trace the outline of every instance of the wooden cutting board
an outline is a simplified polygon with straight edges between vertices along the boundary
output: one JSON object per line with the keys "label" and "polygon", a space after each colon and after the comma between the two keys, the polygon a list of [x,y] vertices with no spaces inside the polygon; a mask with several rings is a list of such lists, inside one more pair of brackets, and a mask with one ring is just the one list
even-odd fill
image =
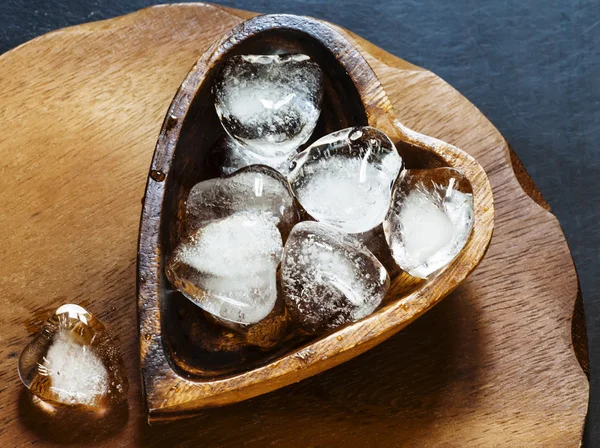
{"label": "wooden cutting board", "polygon": [[[255,14],[202,4],[157,6],[115,19],[60,30],[30,41],[0,57],[0,180],[1,277],[0,350],[0,440],[7,446],[40,445],[258,447],[541,446],[574,447],[580,444],[588,401],[587,346],[576,272],[560,226],[498,131],[474,106],[436,75],[402,60],[345,31],[373,66],[404,124],[465,149],[485,167],[493,186],[497,213],[495,233],[488,254],[472,276],[437,307],[402,332],[366,354],[336,368],[287,388],[232,406],[206,411],[197,418],[148,427],[140,386],[135,295],[136,246],[142,196],[155,143],[170,100],[192,64],[224,31]],[[33,405],[16,372],[19,353],[52,310],[66,301],[82,304],[101,319],[121,344],[131,384],[128,412],[87,427],[68,412],[47,417]]]}

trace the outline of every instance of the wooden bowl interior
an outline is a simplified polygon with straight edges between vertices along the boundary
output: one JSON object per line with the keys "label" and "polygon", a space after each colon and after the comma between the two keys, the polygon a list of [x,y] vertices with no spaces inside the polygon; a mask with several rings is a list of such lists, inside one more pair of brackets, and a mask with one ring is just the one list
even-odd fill
{"label": "wooden bowl interior", "polygon": [[[324,74],[324,93],[321,116],[312,137],[301,149],[328,133],[348,127],[369,124],[368,115],[360,95],[346,69],[328,48],[312,36],[297,30],[272,29],[257,33],[237,43],[208,70],[196,93],[185,116],[167,179],[161,221],[162,264],[184,234],[183,214],[188,193],[196,183],[216,176],[219,159],[218,146],[224,136],[224,131],[215,112],[212,90],[213,80],[225,58],[237,54],[303,53],[308,55],[320,65]],[[171,287],[161,270],[161,311],[162,341],[171,367],[180,375],[189,379],[203,380],[224,378],[262,366],[316,339],[303,336],[292,336],[276,349],[266,350],[231,343],[234,334],[208,320],[200,309]],[[424,168],[445,165],[444,160],[435,154],[390,136],[395,142],[408,167]],[[387,300],[403,298],[424,283],[401,275],[394,279]],[[168,130],[171,118],[168,116],[163,127]]]}

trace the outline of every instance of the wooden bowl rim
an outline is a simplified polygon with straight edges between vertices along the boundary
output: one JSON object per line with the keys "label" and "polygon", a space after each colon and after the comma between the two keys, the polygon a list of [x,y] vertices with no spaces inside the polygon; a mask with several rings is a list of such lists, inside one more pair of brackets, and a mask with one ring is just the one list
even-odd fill
{"label": "wooden bowl rim", "polygon": [[[337,31],[316,19],[293,15],[276,14],[256,16],[234,27],[206,51],[189,72],[171,103],[158,138],[147,183],[140,225],[138,249],[137,293],[142,378],[150,420],[161,420],[177,418],[204,408],[232,403],[253,397],[301,380],[328,369],[362,353],[396,333],[427,311],[458,286],[472,271],[482,259],[490,242],[494,225],[494,209],[491,185],[482,167],[467,153],[449,144],[406,128],[396,118],[390,102],[373,70],[355,47]],[[200,86],[213,66],[236,45],[258,33],[273,30],[289,30],[305,33],[316,39],[336,57],[354,83],[365,108],[369,124],[386,132],[394,142],[404,142],[442,157],[449,166],[461,169],[472,185],[474,201],[474,227],[469,241],[452,263],[420,288],[402,299],[391,301],[366,318],[342,328],[263,366],[228,377],[212,380],[184,378],[172,368],[161,337],[160,284],[162,267],[160,242],[161,210],[166,190],[166,180],[185,116]]]}

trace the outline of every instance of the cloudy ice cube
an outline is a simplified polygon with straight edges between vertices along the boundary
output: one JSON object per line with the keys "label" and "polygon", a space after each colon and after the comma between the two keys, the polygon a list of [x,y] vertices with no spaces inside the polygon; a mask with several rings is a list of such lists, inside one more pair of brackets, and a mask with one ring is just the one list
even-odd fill
{"label": "cloudy ice cube", "polygon": [[285,240],[294,224],[299,221],[299,214],[287,180],[279,173],[266,166],[255,165],[240,170],[225,178],[214,178],[198,183],[191,189],[186,202],[186,226],[190,234],[210,221],[222,219],[237,213],[250,213],[255,214],[267,220],[279,228]]}
{"label": "cloudy ice cube", "polygon": [[322,333],[344,324],[358,320],[372,313],[381,302],[389,286],[389,277],[385,269],[370,251],[363,246],[353,237],[324,224],[305,220],[294,227],[285,246],[281,268],[281,285],[283,298],[292,317],[304,331],[314,334]]}
{"label": "cloudy ice cube", "polygon": [[302,206],[313,218],[348,233],[361,233],[371,230],[382,222],[390,206],[393,183],[403,169],[403,162],[394,145],[384,133],[371,127],[354,127],[335,132],[320,139],[296,156],[292,162],[292,169],[288,177],[295,195]]}
{"label": "cloudy ice cube", "polygon": [[260,214],[243,212],[233,214],[224,218],[206,222],[178,245],[167,262],[166,274],[171,283],[189,299],[216,318],[243,325],[254,324],[265,318],[273,310],[277,297],[276,272],[283,248],[282,237],[273,220]]}
{"label": "cloudy ice cube", "polygon": [[296,54],[284,55],[239,55],[230,57],[224,62],[214,85],[215,105],[217,113],[226,132],[249,150],[263,157],[284,159],[310,138],[318,120],[323,92],[323,75],[320,67],[306,55]]}
{"label": "cloudy ice cube", "polygon": [[297,151],[292,151],[287,158],[276,158],[264,157],[246,149],[246,148],[228,135],[224,135],[216,144],[212,157],[213,163],[217,168],[219,176],[227,176],[243,168],[253,165],[264,165],[272,168],[285,176],[289,174],[291,162]]}
{"label": "cloudy ice cube", "polygon": [[120,353],[104,327],[95,317],[78,305],[68,304],[59,307],[42,328],[40,332],[23,351],[19,360],[19,374],[24,384],[43,401],[54,404],[100,409],[125,400],[128,387],[128,382]]}
{"label": "cloudy ice cube", "polygon": [[471,184],[460,171],[452,168],[439,168],[428,170],[409,170],[403,182],[396,187],[392,207],[383,225],[388,244],[396,263],[409,274],[415,277],[426,278],[452,261],[466,244],[473,226],[473,199]]}
{"label": "cloudy ice cube", "polygon": [[72,339],[68,331],[62,330],[57,334],[44,359],[43,365],[48,372],[48,376],[52,384],[51,388],[57,395],[60,401],[66,403],[78,403],[91,406],[101,397],[107,393],[109,381],[107,369],[97,355]]}

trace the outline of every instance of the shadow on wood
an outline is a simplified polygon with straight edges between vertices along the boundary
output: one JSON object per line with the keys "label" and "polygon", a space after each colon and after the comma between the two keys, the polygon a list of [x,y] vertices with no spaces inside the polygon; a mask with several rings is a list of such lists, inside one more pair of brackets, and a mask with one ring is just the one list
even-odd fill
{"label": "shadow on wood", "polygon": [[[318,432],[322,446],[329,446],[340,432],[352,432],[356,446],[366,446],[377,432],[378,446],[396,446],[398,435],[385,429],[400,426],[411,432],[427,432],[426,420],[431,426],[436,424],[437,414],[449,406],[465,410],[477,407],[477,389],[482,386],[477,367],[482,360],[477,357],[486,342],[476,327],[477,311],[468,300],[468,294],[459,287],[435,308],[401,332],[371,350],[344,364],[314,377],[263,396],[225,407],[200,411],[200,415],[181,421],[155,424],[146,434],[145,442],[149,442],[158,434],[166,430],[173,436],[172,442],[178,446],[196,446],[182,435],[200,425],[206,428],[203,432],[203,442],[208,445],[236,443],[247,437],[255,437],[256,425],[260,425],[262,431],[269,434],[269,440],[286,439],[293,425],[299,435],[294,440],[302,447],[302,440],[312,441]],[[466,337],[471,345],[467,349],[456,342]],[[473,372],[468,382],[460,379],[465,371]],[[315,429],[310,422],[316,419],[321,423]],[[411,437],[411,442],[418,445],[418,438]],[[233,435],[230,428],[236,428]],[[410,417],[406,418],[408,408]]]}
{"label": "shadow on wood", "polygon": [[102,441],[113,437],[121,431],[128,423],[129,413],[127,402],[124,402],[105,412],[101,413],[74,409],[69,407],[60,407],[47,404],[40,400],[23,387],[19,397],[19,421],[29,430],[34,432],[40,440],[66,445],[77,444],[93,445]]}

